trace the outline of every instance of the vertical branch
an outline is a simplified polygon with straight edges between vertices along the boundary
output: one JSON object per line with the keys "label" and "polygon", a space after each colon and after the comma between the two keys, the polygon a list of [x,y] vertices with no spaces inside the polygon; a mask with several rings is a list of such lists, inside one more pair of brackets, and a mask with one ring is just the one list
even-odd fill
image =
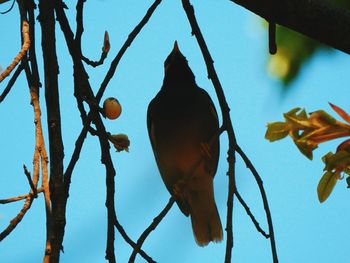
{"label": "vertical branch", "polygon": [[226,253],[225,258],[225,262],[231,262],[231,256],[233,244],[232,218],[233,208],[233,202],[234,192],[236,187],[235,178],[235,150],[236,140],[232,124],[231,118],[229,114],[230,110],[223,91],[221,84],[217,75],[213,64],[213,60],[211,56],[196,19],[193,7],[188,0],[182,0],[183,7],[185,11],[190,24],[192,29],[192,33],[196,38],[206,64],[208,73],[208,77],[212,82],[216,92],[219,102],[222,114],[223,120],[223,125],[227,131],[229,142],[228,158],[227,158],[229,167],[228,168],[228,175],[229,181],[228,185],[227,214],[226,230],[227,234]]}
{"label": "vertical branch", "polygon": [[41,118],[41,113],[37,89],[30,88],[31,102],[33,106],[34,110],[34,120],[36,128],[35,135],[36,133],[36,139],[35,160],[34,164],[35,168],[35,174],[39,175],[39,162],[38,158],[40,155],[40,159],[42,171],[42,187],[44,191],[44,195],[46,212],[46,217],[47,221],[46,224],[47,228],[46,235],[46,241],[45,254],[43,262],[46,263],[50,262],[49,258],[51,250],[51,230],[52,218],[51,214],[50,193],[48,181],[48,170],[47,166],[48,162],[48,159],[45,147],[44,139],[42,131]]}
{"label": "vertical branch", "polygon": [[[35,34],[35,21],[34,10],[36,7],[35,2],[32,0],[26,0],[25,3],[28,14],[29,32],[31,43],[28,54],[29,54],[29,60],[31,68],[32,76],[33,83],[32,84],[33,88],[38,89],[42,86],[41,85],[39,77],[38,67],[36,53],[35,47],[36,49]],[[39,90],[37,94],[39,98]]]}
{"label": "vertical branch", "polygon": [[52,210],[52,217],[51,246],[51,251],[45,251],[50,254],[50,262],[53,263],[59,262],[59,257],[64,235],[65,219],[65,211],[63,199],[63,162],[64,154],[61,130],[61,120],[59,103],[58,80],[58,65],[56,53],[55,36],[55,28],[54,5],[51,1],[39,0],[39,20],[41,24],[42,46],[44,64],[45,84],[45,96],[47,111],[47,118],[49,138],[50,164],[50,180],[49,184],[51,196]]}
{"label": "vertical branch", "polygon": [[[58,20],[65,37],[68,48],[73,61],[74,69],[74,82],[77,96],[84,96],[82,97],[89,105],[91,114],[91,118],[96,127],[101,149],[101,162],[105,165],[106,171],[106,184],[107,192],[106,199],[107,215],[108,219],[107,224],[107,235],[106,258],[110,262],[116,262],[114,248],[115,230],[114,226],[115,218],[115,206],[114,202],[115,186],[114,178],[115,176],[115,171],[112,160],[110,155],[108,137],[100,115],[98,111],[97,103],[88,80],[88,76],[82,63],[79,44],[74,40],[74,36],[69,24],[68,20],[64,11],[64,3],[61,1],[57,1],[55,8]],[[67,196],[64,196],[65,200],[67,200]]]}
{"label": "vertical branch", "polygon": [[221,85],[215,70],[212,59],[200,29],[196,20],[193,7],[188,0],[182,0],[183,6],[191,25],[192,31],[196,38],[201,50],[207,67],[209,80],[210,78],[216,91],[222,112],[223,118],[223,126],[225,127],[228,134],[229,142],[229,149],[228,156],[229,168],[228,172],[229,180],[228,205],[227,220],[227,226],[226,230],[228,235],[227,239],[225,261],[227,263],[231,262],[231,258],[233,242],[232,229],[232,209],[233,201],[230,196],[234,195],[236,191],[235,178],[235,170],[234,166],[235,158],[235,151],[237,151],[248,166],[256,180],[260,190],[267,218],[270,233],[269,233],[273,258],[273,262],[277,263],[278,261],[272,222],[271,216],[265,192],[262,181],[256,170],[247,157],[237,144],[229,112],[230,111]]}
{"label": "vertical branch", "polygon": [[[87,95],[89,102],[94,101],[96,106],[99,103],[108,84],[115,72],[119,62],[127,49],[131,44],[141,30],[148,21],[158,5],[160,4],[161,0],[156,0],[151,6],[144,17],[131,33],[113,61],[103,82],[97,94],[96,99],[93,96],[90,85],[87,78],[87,75],[81,62],[81,49],[76,45],[80,45],[80,41],[83,28],[82,13],[84,0],[79,0],[77,6],[77,32],[75,42],[74,37],[63,9],[64,5],[61,1],[57,1],[56,6],[56,14],[62,30],[66,39],[67,44],[74,63],[74,67],[77,72],[74,76],[80,78],[79,80],[75,78],[75,86],[80,88],[74,92],[78,102],[78,106],[82,104],[79,102],[82,98],[82,94]],[[69,194],[69,188],[72,172],[77,161],[91,121],[95,123],[100,137],[100,141],[102,153],[102,162],[106,164],[107,177],[106,175],[107,192],[106,205],[108,209],[108,221],[106,257],[110,262],[115,262],[114,247],[114,222],[116,222],[116,217],[114,205],[114,178],[115,172],[110,158],[109,151],[106,152],[109,148],[108,139],[103,137],[105,132],[103,124],[92,104],[88,117],[84,122],[84,127],[79,136],[76,142],[76,147],[73,154],[65,175],[65,196],[66,202]],[[82,85],[77,85],[80,80]]]}

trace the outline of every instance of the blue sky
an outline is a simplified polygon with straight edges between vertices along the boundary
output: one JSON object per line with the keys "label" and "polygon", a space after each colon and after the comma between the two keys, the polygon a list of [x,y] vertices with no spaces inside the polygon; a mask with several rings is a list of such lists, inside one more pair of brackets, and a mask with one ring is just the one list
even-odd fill
{"label": "blue sky", "polygon": [[[349,221],[348,194],[344,181],[339,182],[330,198],[321,206],[317,200],[316,189],[323,167],[320,157],[335,149],[337,142],[323,145],[317,149],[312,162],[301,155],[289,139],[271,144],[264,139],[266,123],[283,119],[281,114],[296,106],[312,111],[322,108],[329,111],[328,100],[350,112],[348,101],[348,57],[342,52],[320,53],[308,63],[285,97],[281,96],[279,84],[267,74],[265,65],[267,58],[267,36],[258,17],[229,1],[198,1],[193,1],[197,16],[231,109],[231,114],[238,142],[250,158],[262,177],[269,201],[273,219],[280,262],[347,262],[346,246],[350,232],[347,225]],[[162,85],[164,60],[171,50],[174,40],[178,40],[180,49],[187,58],[196,78],[197,84],[207,90],[217,104],[213,87],[208,79],[204,62],[179,1],[163,1],[148,24],[127,51],[106,91],[105,97],[117,97],[123,108],[122,116],[115,121],[104,120],[106,127],[112,133],[127,133],[131,141],[130,153],[116,153],[111,149],[116,171],[116,206],[118,218],[132,239],[136,240],[167,202],[170,197],[160,178],[149,142],[146,126],[147,105]],[[61,257],[61,262],[104,262],[106,237],[105,179],[97,137],[88,137],[73,176],[67,210],[67,223],[64,244],[65,252]],[[34,143],[33,113],[25,79],[22,74],[10,94],[0,106],[0,140],[1,158],[0,199],[28,192],[28,186],[21,165],[31,166]],[[99,59],[104,31],[108,30],[112,47],[104,65],[96,69],[87,67],[93,89],[97,90],[107,71],[111,62],[130,32],[142,17],[152,1],[121,1],[103,0],[85,3],[85,29],[83,37],[83,53],[91,59]],[[189,221],[175,205],[142,247],[156,262],[223,262],[225,242],[201,248],[196,245]],[[43,257],[45,237],[44,201],[39,197],[16,230],[0,244],[0,261],[5,263],[22,262],[39,262]],[[69,160],[82,125],[73,94],[71,59],[58,28],[57,42],[60,70],[60,92],[63,135],[65,147],[65,165]],[[235,201],[233,262],[245,263],[256,262],[272,262],[269,242],[257,232],[240,204]],[[18,52],[20,46],[18,13],[16,9],[0,17],[1,27],[0,65],[4,68]],[[266,228],[263,206],[253,177],[239,158],[236,167],[239,190],[262,225]],[[215,182],[215,195],[222,222],[226,224],[227,166],[226,158],[227,142],[225,133],[221,138],[221,156]],[[21,207],[22,203],[0,206],[0,229],[4,228]],[[132,250],[117,233],[115,246],[118,262],[127,262]],[[75,5],[69,5],[68,14],[74,26]],[[42,119],[46,128],[45,102],[42,89]],[[40,57],[40,30],[38,26],[37,50]],[[8,81],[4,81],[0,86],[1,92]],[[144,262],[140,256],[135,262]]]}

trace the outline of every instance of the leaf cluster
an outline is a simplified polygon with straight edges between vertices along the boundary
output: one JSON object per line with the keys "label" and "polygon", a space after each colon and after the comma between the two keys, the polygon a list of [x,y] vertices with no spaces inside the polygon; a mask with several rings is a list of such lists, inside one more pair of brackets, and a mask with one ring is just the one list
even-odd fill
{"label": "leaf cluster", "polygon": [[[283,139],[289,135],[301,153],[309,159],[313,160],[313,151],[317,148],[319,144],[325,142],[338,138],[350,136],[350,116],[342,109],[330,103],[330,105],[333,109],[345,122],[338,121],[326,112],[322,110],[315,111],[309,114],[303,109],[299,108],[295,108],[284,114],[285,122],[276,122],[268,123],[265,138],[271,142]],[[321,202],[325,201],[332,191],[337,181],[342,178],[341,173],[345,173],[348,179],[350,175],[350,139],[343,141],[338,147],[335,154],[330,152],[321,158],[325,164],[324,173],[318,185],[317,191],[319,200]],[[350,179],[347,180],[349,188]]]}

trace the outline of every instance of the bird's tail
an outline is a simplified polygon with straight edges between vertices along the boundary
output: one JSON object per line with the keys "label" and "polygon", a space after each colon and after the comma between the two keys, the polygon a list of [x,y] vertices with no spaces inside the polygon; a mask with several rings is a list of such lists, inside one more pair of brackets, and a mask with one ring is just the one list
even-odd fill
{"label": "bird's tail", "polygon": [[213,178],[209,176],[205,176],[206,178],[201,177],[191,182],[191,186],[188,193],[187,200],[190,208],[190,212],[192,224],[192,227],[196,241],[199,246],[206,246],[210,241],[217,242],[221,241],[223,237],[223,234],[221,222],[215,202],[213,188]]}

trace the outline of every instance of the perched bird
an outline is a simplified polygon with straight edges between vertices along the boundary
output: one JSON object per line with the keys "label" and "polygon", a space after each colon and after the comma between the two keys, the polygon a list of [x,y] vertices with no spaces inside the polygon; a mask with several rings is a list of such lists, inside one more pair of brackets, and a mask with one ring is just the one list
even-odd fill
{"label": "perched bird", "polygon": [[213,103],[206,91],[197,86],[194,75],[190,68],[186,59],[179,50],[176,40],[174,47],[164,63],[165,75],[162,88],[148,106],[147,119],[148,131],[154,154],[161,176],[168,190],[176,201],[180,209],[186,216],[190,216],[195,239],[199,246],[205,246],[211,241],[218,242],[222,240],[222,226],[214,198],[213,179],[217,169],[219,154],[219,126],[217,113]]}

